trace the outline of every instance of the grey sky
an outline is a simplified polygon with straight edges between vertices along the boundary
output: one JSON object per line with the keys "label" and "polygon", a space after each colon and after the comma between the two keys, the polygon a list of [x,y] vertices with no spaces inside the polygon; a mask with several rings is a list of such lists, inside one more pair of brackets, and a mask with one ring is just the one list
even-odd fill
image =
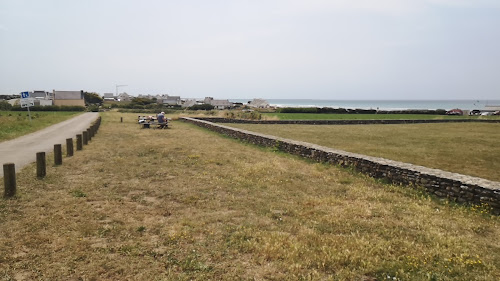
{"label": "grey sky", "polygon": [[0,94],[17,93],[26,90],[84,90],[102,93],[115,91],[115,84],[130,85],[119,90],[134,94],[170,94],[184,97],[253,98],[384,99],[500,99],[500,0],[272,0],[224,1],[219,0],[137,1],[124,0],[44,1],[0,0]]}

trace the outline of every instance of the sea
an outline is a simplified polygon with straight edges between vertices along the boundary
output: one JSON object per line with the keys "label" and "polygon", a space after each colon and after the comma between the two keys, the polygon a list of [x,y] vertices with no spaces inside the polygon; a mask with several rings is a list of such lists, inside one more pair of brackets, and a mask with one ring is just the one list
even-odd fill
{"label": "sea", "polygon": [[[481,110],[485,109],[485,106],[500,106],[500,100],[334,100],[312,99],[265,99],[271,106],[278,107],[324,107],[358,109],[398,110],[415,109],[424,109],[433,110],[440,109],[449,110],[457,108],[464,110],[472,110],[476,109]],[[238,102],[246,104],[253,99],[230,99],[231,102]]]}

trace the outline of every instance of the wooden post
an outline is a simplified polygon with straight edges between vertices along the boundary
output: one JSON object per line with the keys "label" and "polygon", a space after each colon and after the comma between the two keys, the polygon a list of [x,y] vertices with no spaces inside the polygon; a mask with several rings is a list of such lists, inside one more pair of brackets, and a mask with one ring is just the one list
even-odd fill
{"label": "wooden post", "polygon": [[120,122],[123,123],[123,117],[120,117]]}
{"label": "wooden post", "polygon": [[36,152],[37,177],[40,178],[44,178],[46,175],[46,157],[45,152],[38,152],[37,154]]}
{"label": "wooden post", "polygon": [[66,141],[67,153],[67,157],[69,157],[73,156],[74,152],[73,147],[73,139],[71,138],[67,138]]}
{"label": "wooden post", "polygon": [[83,149],[83,145],[82,134],[78,134],[76,135],[77,139],[76,143],[77,145],[77,150],[81,150]]}
{"label": "wooden post", "polygon": [[83,131],[83,144],[86,145],[88,144],[88,133],[87,131]]}
{"label": "wooden post", "polygon": [[4,179],[4,197],[7,197],[6,198],[15,196],[16,192],[16,187],[17,187],[16,183],[15,164],[13,163],[7,163],[3,165]]}
{"label": "wooden post", "polygon": [[55,144],[54,147],[54,164],[57,165],[62,165],[62,145],[60,144]]}
{"label": "wooden post", "polygon": [[91,132],[90,128],[87,128],[87,134],[88,140],[89,142],[92,138]]}

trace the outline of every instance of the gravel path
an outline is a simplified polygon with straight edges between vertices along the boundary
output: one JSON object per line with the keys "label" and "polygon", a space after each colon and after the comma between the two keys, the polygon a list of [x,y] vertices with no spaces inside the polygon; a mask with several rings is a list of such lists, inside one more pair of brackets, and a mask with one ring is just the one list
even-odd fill
{"label": "gravel path", "polygon": [[20,171],[25,166],[28,164],[36,161],[36,152],[53,152],[54,144],[60,144],[65,145],[67,138],[71,138],[76,139],[76,135],[81,133],[88,128],[93,121],[97,119],[99,113],[88,112],[33,133],[11,140],[3,142],[0,142],[0,165],[2,166],[0,169],[0,177],[3,177],[3,164],[8,163],[15,163],[16,172]]}

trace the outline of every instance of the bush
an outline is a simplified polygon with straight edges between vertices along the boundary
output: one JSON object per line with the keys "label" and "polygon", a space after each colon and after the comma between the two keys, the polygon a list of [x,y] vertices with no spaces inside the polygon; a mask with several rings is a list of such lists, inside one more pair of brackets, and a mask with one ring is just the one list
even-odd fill
{"label": "bush", "polygon": [[446,114],[446,110],[442,109],[432,110],[409,109],[407,110],[391,110],[389,111],[385,110],[381,110],[377,111],[377,114],[417,114],[436,115],[444,115]]}
{"label": "bush", "polygon": [[6,101],[0,101],[0,110],[3,110],[8,111],[12,109],[12,105]]}
{"label": "bush", "polygon": [[86,109],[90,112],[98,112],[99,110],[99,106],[97,105],[91,105]]}
{"label": "bush", "polygon": [[214,106],[209,104],[203,104],[199,105],[194,105],[188,108],[191,110],[213,110],[214,108]]}
{"label": "bush", "polygon": [[231,119],[238,119],[257,120],[261,120],[262,118],[261,113],[256,111],[227,111],[223,113],[225,117]]}
{"label": "bush", "polygon": [[[128,108],[121,108],[117,110],[119,111],[117,112],[130,113],[137,113],[144,114],[148,113],[153,114],[158,114],[160,111],[156,109],[146,109]],[[167,114],[174,114],[179,112],[178,110],[172,109],[162,109],[160,110],[164,112]]]}
{"label": "bush", "polygon": [[330,107],[316,108],[302,108],[298,107],[296,108],[289,107],[285,108],[279,108],[275,111],[278,113],[324,113],[347,114],[417,114],[440,115],[446,115],[446,110],[442,109],[432,110],[421,110],[417,109],[401,110],[380,110],[378,111],[374,109],[356,109],[334,108]]}

